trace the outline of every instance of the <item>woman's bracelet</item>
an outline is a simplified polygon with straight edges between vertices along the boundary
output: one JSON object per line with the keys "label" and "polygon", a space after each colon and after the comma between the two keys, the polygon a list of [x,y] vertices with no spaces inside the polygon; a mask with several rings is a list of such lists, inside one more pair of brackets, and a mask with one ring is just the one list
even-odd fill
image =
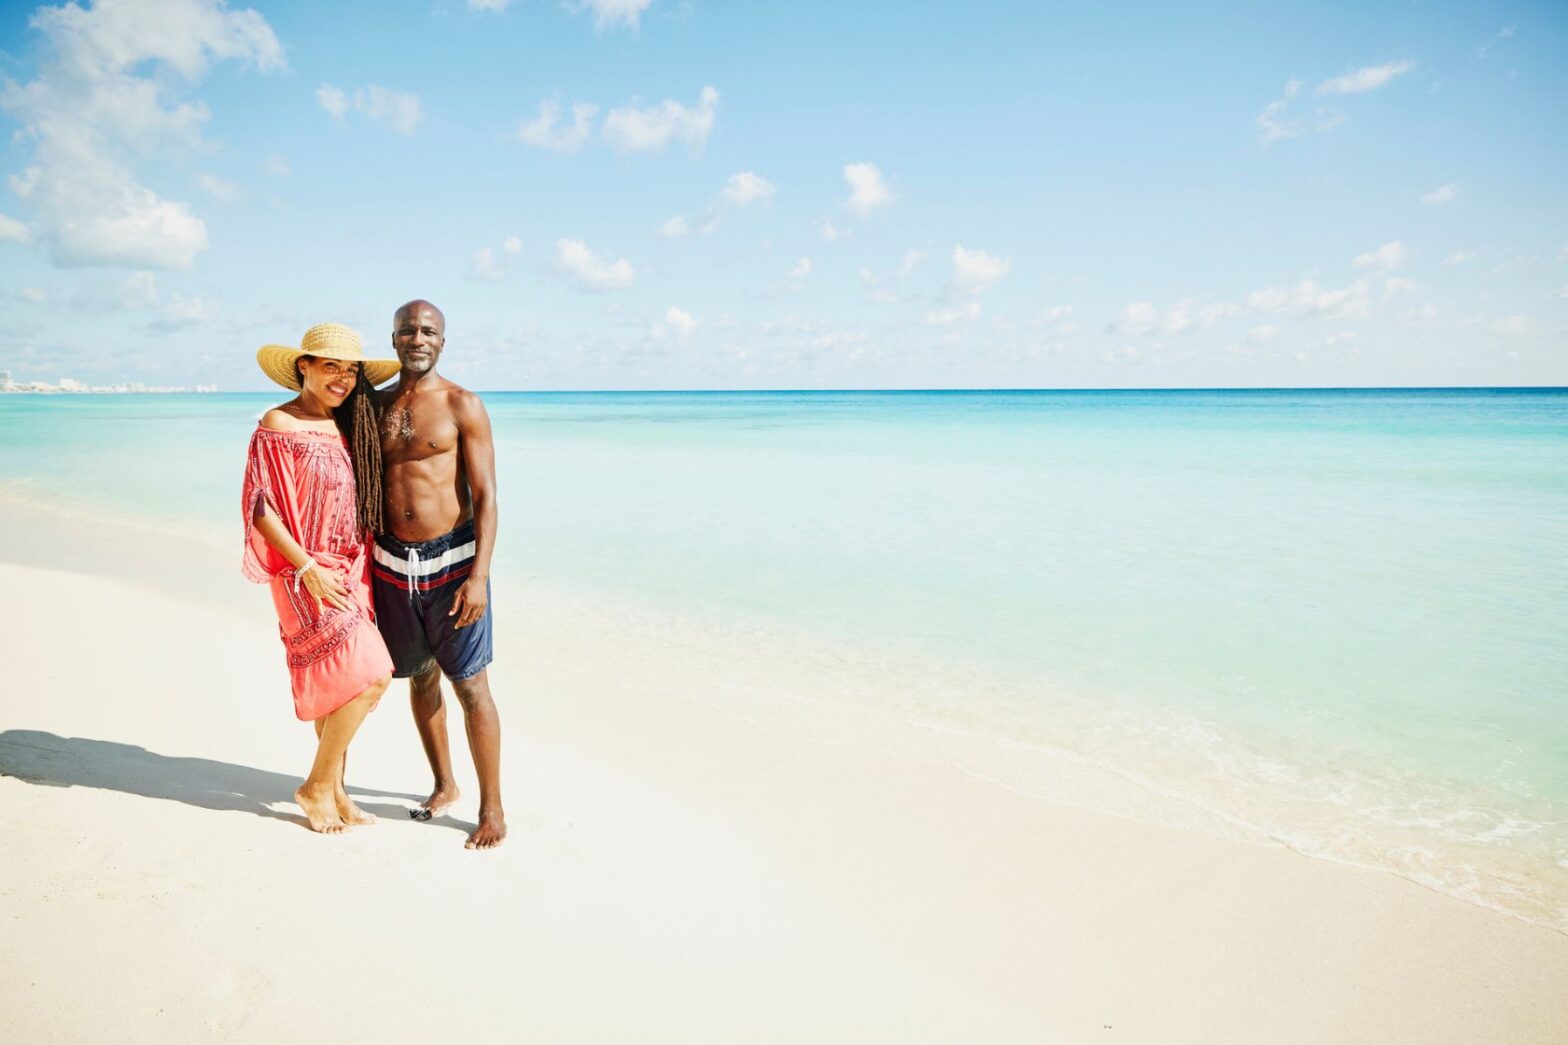
{"label": "woman's bracelet", "polygon": [[293,587],[295,592],[298,592],[301,577],[306,573],[317,565],[313,559],[307,557],[306,561],[302,564],[294,569]]}

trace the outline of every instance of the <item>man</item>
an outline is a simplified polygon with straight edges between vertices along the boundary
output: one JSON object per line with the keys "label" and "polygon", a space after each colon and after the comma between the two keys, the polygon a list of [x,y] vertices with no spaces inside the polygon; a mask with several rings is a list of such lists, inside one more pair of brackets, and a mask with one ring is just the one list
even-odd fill
{"label": "man", "polygon": [[503,842],[506,832],[500,792],[500,726],[485,670],[492,659],[489,572],[497,525],[493,443],[488,415],[479,397],[437,374],[436,366],[444,346],[444,315],[428,301],[416,300],[403,305],[394,315],[392,342],[402,367],[397,382],[377,395],[382,415],[381,439],[386,532],[377,536],[373,557],[373,586],[378,622],[393,659],[395,678],[410,678],[412,712],[435,779],[432,794],[411,816],[425,821],[440,815],[460,797],[453,776],[440,678],[444,672],[460,702],[480,788],[479,824],[466,843],[466,849],[489,849]]}

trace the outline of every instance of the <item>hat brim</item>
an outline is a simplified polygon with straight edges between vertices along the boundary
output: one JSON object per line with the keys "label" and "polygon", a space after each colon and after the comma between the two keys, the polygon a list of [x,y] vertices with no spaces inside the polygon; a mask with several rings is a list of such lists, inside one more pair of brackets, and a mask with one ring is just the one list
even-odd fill
{"label": "hat brim", "polygon": [[393,359],[368,359],[358,355],[352,356],[331,351],[308,352],[298,347],[269,344],[261,347],[257,353],[257,362],[264,374],[282,387],[296,391],[302,390],[295,363],[301,357],[308,354],[321,358],[333,358],[348,362],[358,362],[368,381],[374,386],[379,386],[396,376],[401,368],[400,361]]}

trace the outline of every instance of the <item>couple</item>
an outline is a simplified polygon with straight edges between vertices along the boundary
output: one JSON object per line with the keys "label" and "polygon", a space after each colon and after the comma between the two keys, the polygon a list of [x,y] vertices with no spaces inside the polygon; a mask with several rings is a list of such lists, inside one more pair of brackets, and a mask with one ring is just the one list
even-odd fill
{"label": "couple", "polygon": [[[436,365],[444,345],[444,316],[433,304],[417,299],[396,310],[392,338],[398,360],[366,359],[355,331],[335,323],[308,329],[299,348],[265,345],[257,354],[264,374],[299,395],[263,415],[249,445],[243,495],[246,536],[243,569],[248,579],[270,585],[288,662],[296,715],[315,724],[319,746],[309,775],[295,795],[313,830],[331,835],[375,820],[349,800],[343,782],[346,748],[393,678],[410,678],[413,714],[436,781],[431,797],[410,815],[426,821],[456,802],[440,679],[444,672],[460,702],[480,783],[479,823],[465,848],[492,849],[506,837],[499,785],[499,722],[486,677],[492,648],[488,574],[496,527],[493,445],[488,417],[478,397],[437,374]],[[399,381],[378,393],[374,387],[397,375]]]}

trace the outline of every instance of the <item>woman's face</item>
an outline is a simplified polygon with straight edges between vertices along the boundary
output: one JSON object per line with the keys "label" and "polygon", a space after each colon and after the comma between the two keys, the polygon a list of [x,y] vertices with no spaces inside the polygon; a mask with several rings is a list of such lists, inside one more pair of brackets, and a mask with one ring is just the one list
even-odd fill
{"label": "woman's face", "polygon": [[331,408],[341,405],[352,391],[356,383],[360,366],[359,362],[348,362],[325,358],[303,356],[298,364],[305,388]]}

